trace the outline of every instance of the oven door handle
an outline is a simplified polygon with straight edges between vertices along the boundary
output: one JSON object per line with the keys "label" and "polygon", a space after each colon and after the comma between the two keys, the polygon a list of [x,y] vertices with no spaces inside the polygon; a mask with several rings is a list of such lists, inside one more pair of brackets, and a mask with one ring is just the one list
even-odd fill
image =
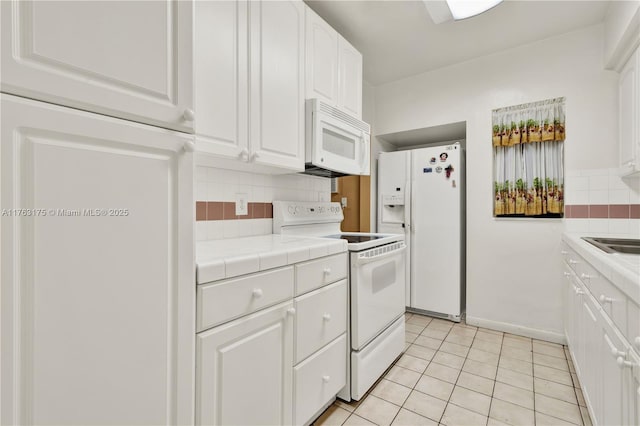
{"label": "oven door handle", "polygon": [[[356,257],[355,262],[356,264],[361,265],[377,261],[382,260],[386,258],[394,256],[406,250],[406,246],[403,242],[403,244],[397,248],[390,251],[385,252],[378,255],[369,256],[365,256],[366,252],[360,254]],[[374,251],[377,249],[373,249],[369,251]]]}

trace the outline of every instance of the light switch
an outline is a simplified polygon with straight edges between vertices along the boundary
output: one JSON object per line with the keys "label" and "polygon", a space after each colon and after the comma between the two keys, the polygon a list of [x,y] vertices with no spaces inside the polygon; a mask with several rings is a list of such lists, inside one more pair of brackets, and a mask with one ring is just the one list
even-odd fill
{"label": "light switch", "polygon": [[342,197],[341,200],[341,205],[343,209],[347,208],[347,197]]}
{"label": "light switch", "polygon": [[244,193],[236,193],[235,212],[236,216],[248,215],[248,194]]}

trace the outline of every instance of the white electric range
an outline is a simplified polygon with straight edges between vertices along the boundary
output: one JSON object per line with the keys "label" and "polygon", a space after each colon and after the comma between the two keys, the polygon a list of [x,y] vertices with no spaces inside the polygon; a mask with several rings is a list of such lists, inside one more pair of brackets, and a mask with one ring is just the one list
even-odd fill
{"label": "white electric range", "polygon": [[340,225],[344,217],[339,203],[273,201],[273,233],[280,234],[339,239],[347,240],[349,253],[349,318],[348,337],[351,343],[347,359],[347,386],[337,395],[346,401],[359,400],[401,353],[404,347],[405,277],[405,254],[406,248],[403,234],[391,234],[341,232]]}

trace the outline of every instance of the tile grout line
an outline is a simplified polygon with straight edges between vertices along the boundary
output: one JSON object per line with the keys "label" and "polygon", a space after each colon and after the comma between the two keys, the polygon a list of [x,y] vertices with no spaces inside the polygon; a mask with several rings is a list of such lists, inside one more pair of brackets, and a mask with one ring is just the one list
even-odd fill
{"label": "tile grout line", "polygon": [[497,375],[500,364],[500,362],[502,355],[502,351],[504,343],[504,333],[503,331],[502,335],[499,353],[498,354],[498,363],[496,367],[496,376],[494,377],[493,384],[492,392],[489,406],[489,410],[487,416],[487,426],[490,418],[491,409],[493,404],[494,398],[495,389],[497,381]]}
{"label": "tile grout line", "polygon": [[[478,331],[478,328],[476,327],[474,335],[470,344],[469,348],[465,354],[464,361],[456,378],[451,394],[450,394],[440,419],[438,423],[440,424],[448,406],[451,404],[451,397],[457,385],[460,376],[463,370],[465,364],[468,358],[469,353]],[[449,335],[454,327],[453,325],[443,340],[443,344],[445,340]],[[488,420],[488,414],[487,417]],[[452,404],[455,405],[457,404]]]}

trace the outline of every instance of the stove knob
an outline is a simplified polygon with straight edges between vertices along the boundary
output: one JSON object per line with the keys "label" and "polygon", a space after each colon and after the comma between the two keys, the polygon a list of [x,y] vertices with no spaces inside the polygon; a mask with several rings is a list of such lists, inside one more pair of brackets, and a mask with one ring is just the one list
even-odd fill
{"label": "stove knob", "polygon": [[301,212],[301,208],[300,206],[296,206],[295,209],[295,213],[298,214]]}
{"label": "stove knob", "polygon": [[324,207],[319,207],[318,210],[319,213],[324,213],[325,209]]}
{"label": "stove knob", "polygon": [[294,214],[294,207],[290,205],[289,207],[288,205],[288,210],[289,214]]}

